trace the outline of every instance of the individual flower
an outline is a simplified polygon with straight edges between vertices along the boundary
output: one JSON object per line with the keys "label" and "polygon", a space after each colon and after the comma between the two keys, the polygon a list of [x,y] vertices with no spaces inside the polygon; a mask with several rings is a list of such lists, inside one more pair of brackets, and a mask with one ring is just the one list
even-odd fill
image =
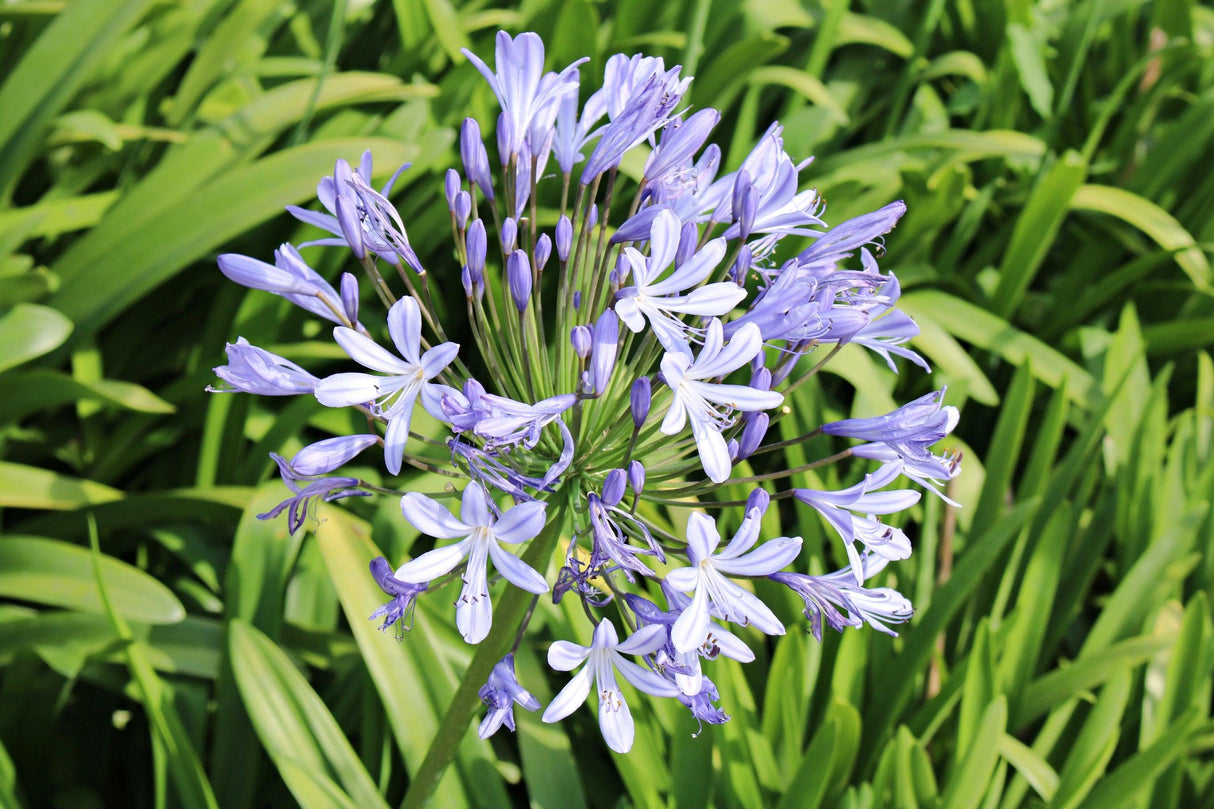
{"label": "individual flower", "polygon": [[[832,629],[840,632],[849,627],[860,627],[865,623],[886,634],[897,636],[888,624],[906,622],[914,615],[910,601],[892,588],[866,588],[855,583],[856,577],[849,566],[833,573],[817,576],[788,572],[777,572],[768,577],[785,585],[803,599],[805,616],[810,620],[811,630],[817,640],[821,642],[823,618]],[[883,570],[889,559],[867,552],[861,557],[862,577],[866,580]]]}
{"label": "individual flower", "polygon": [[514,655],[512,651],[504,657],[494,666],[485,685],[478,691],[478,695],[489,710],[479,726],[478,734],[481,739],[488,739],[504,724],[513,732],[515,728],[513,707],[516,703],[529,711],[537,711],[540,707],[539,701],[518,683],[514,670]]}
{"label": "individual flower", "polygon": [[727,374],[751,361],[761,351],[762,343],[757,326],[748,325],[737,331],[729,342],[725,345],[720,320],[713,319],[707,328],[704,346],[693,360],[688,352],[667,352],[661,362],[662,375],[675,396],[659,428],[665,435],[676,435],[689,421],[704,471],[713,482],[720,483],[728,478],[732,467],[726,442],[721,433],[724,428],[732,424],[730,414],[732,410],[759,411],[779,406],[783,401],[783,395],[777,392],[756,390],[745,385],[723,384],[711,381]]}
{"label": "individual flower", "polygon": [[312,394],[321,380],[296,364],[278,355],[252,345],[241,336],[235,344],[227,344],[226,349],[228,365],[213,368],[215,374],[231,387],[225,388],[207,387],[210,392],[241,392],[272,396]]}
{"label": "individual flower", "polygon": [[384,621],[380,627],[381,631],[385,631],[394,624],[397,628],[398,638],[403,636],[404,632],[410,628],[412,612],[418,595],[427,589],[427,584],[412,584],[402,581],[394,576],[390,565],[384,557],[378,557],[370,563],[371,573],[376,582],[387,595],[392,596],[391,600],[373,612],[368,619],[373,621],[382,617]]}
{"label": "individual flower", "polygon": [[920,493],[910,490],[879,491],[901,474],[901,464],[896,462],[883,465],[877,472],[869,474],[857,484],[836,492],[801,489],[793,490],[796,498],[813,507],[839,534],[843,540],[857,586],[864,583],[864,569],[857,543],[885,558],[895,560],[909,557],[911,550],[909,540],[900,529],[881,523],[875,516],[892,514],[909,508],[920,500]]}
{"label": "individual flower", "polygon": [[689,517],[687,531],[689,567],[675,569],[666,575],[666,581],[674,588],[685,593],[694,593],[690,603],[671,628],[671,639],[677,652],[690,652],[701,646],[708,634],[710,615],[742,626],[752,625],[766,634],[784,634],[784,627],[771,610],[756,596],[728,579],[726,575],[757,577],[776,572],[789,564],[799,553],[802,543],[801,537],[783,537],[766,542],[751,552],[758,537],[761,512],[752,508],[734,536],[722,551],[716,552],[721,539],[714,520],[705,514],[694,512]]}
{"label": "individual flower", "polygon": [[726,314],[747,296],[745,290],[734,283],[722,282],[699,286],[712,272],[724,256],[727,245],[723,239],[712,240],[669,275],[665,275],[674,259],[680,241],[681,225],[676,217],[668,211],[661,211],[655,219],[650,232],[650,251],[647,257],[633,247],[625,247],[625,254],[631,267],[634,284],[618,291],[614,306],[616,313],[633,333],[641,332],[647,319],[658,339],[667,350],[675,350],[678,345],[686,342],[687,326],[679,319],[678,315],[718,316]]}
{"label": "individual flower", "polygon": [[599,702],[599,723],[604,738],[610,748],[621,754],[631,750],[635,734],[633,718],[615,677],[617,670],[634,688],[655,696],[674,697],[680,694],[678,687],[653,672],[624,658],[623,654],[643,655],[652,653],[664,643],[664,628],[658,625],[643,627],[621,643],[611,620],[604,618],[596,626],[590,647],[581,646],[568,641],[555,641],[548,650],[548,663],[557,671],[570,671],[585,662],[584,666],[555,697],[543,714],[542,721],[550,723],[565,718],[580,706],[588,696],[593,678]]}
{"label": "individual flower", "polygon": [[475,644],[486,638],[492,622],[492,607],[488,591],[487,562],[492,559],[496,571],[512,584],[531,593],[543,593],[549,589],[542,575],[501,547],[500,543],[516,545],[534,538],[544,526],[545,503],[529,502],[517,505],[498,516],[494,514],[494,505],[481,484],[470,484],[462,494],[460,518],[456,519],[447,509],[424,495],[410,492],[402,497],[401,506],[405,518],[422,533],[441,539],[460,539],[457,543],[436,548],[402,565],[395,574],[401,581],[417,584],[431,581],[449,572],[467,558],[467,563],[462,577],[464,585],[456,605],[456,625],[466,642]]}
{"label": "individual flower", "polygon": [[385,464],[389,472],[396,475],[400,471],[415,402],[431,384],[431,380],[443,371],[456,356],[459,346],[450,342],[437,345],[420,355],[421,316],[418,304],[412,297],[403,297],[394,304],[388,314],[389,333],[403,360],[385,350],[368,337],[346,327],[336,327],[333,337],[352,359],[366,367],[387,375],[379,376],[363,373],[340,373],[326,378],[317,385],[315,393],[320,403],[330,407],[343,407],[370,403],[374,413],[388,420],[385,441]]}

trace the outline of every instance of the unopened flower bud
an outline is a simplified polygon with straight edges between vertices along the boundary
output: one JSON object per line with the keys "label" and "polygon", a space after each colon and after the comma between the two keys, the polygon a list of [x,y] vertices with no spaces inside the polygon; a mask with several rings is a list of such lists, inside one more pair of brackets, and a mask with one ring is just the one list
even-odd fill
{"label": "unopened flower bud", "polygon": [[615,506],[622,500],[625,490],[626,476],[624,470],[616,468],[610,471],[607,475],[604,482],[602,498],[603,503],[608,506]]}
{"label": "unopened flower bud", "polygon": [[635,427],[639,429],[644,423],[649,413],[651,402],[651,383],[649,377],[644,376],[635,379],[631,387],[630,404],[631,412]]}
{"label": "unopened flower bud", "polygon": [[469,268],[466,265],[461,268],[461,283],[464,289],[467,298],[471,298],[473,296],[474,286]]}
{"label": "unopened flower bud", "polygon": [[765,513],[770,503],[770,495],[765,489],[759,488],[755,488],[748,497],[745,510],[747,514],[753,509],[758,509],[761,513]]}
{"label": "unopened flower bud", "polygon": [[480,285],[482,279],[487,251],[487,236],[483,221],[478,218],[470,224],[465,239],[467,259],[467,265],[471,275],[473,285]]}
{"label": "unopened flower bud", "polygon": [[695,254],[700,235],[699,230],[694,222],[686,222],[681,229],[679,242],[675,252],[674,263],[676,267],[680,267]]}
{"label": "unopened flower bud", "polygon": [[591,362],[591,373],[595,394],[601,394],[605,391],[615,366],[619,335],[619,322],[614,310],[607,309],[599,317],[595,325],[593,336],[593,346]]}
{"label": "unopened flower bud", "polygon": [[353,274],[345,272],[340,279],[340,291],[342,307],[346,316],[351,323],[357,322],[359,307],[359,288],[357,279]]}
{"label": "unopened flower bud", "polygon": [[503,253],[509,253],[515,249],[517,238],[517,223],[513,218],[507,217],[502,223],[500,234],[500,242]]}
{"label": "unopened flower bud", "polygon": [[444,183],[444,189],[450,213],[455,213],[455,203],[456,197],[461,189],[461,182],[459,174],[455,169],[450,168],[445,172]]}
{"label": "unopened flower bud", "polygon": [[568,260],[572,244],[572,224],[567,216],[562,215],[558,221],[555,229],[557,254],[561,262],[565,262]]}
{"label": "unopened flower bud", "polygon": [[634,493],[639,496],[643,491],[645,482],[646,474],[644,465],[639,460],[632,460],[629,465],[628,470],[628,477],[629,485]]}
{"label": "unopened flower bud", "polygon": [[456,220],[457,227],[462,230],[466,227],[469,216],[470,216],[472,203],[471,196],[467,191],[461,190],[456,194],[453,208],[453,212]]}
{"label": "unopened flower bud", "polygon": [[747,458],[757,449],[765,436],[769,425],[769,417],[767,413],[757,413],[747,420],[739,439],[739,458]]}
{"label": "unopened flower bud", "polygon": [[312,476],[325,474],[336,469],[352,459],[365,449],[377,442],[377,435],[360,434],[326,439],[308,446],[299,451],[290,462],[291,469],[300,476]]}
{"label": "unopened flower bud", "polygon": [[362,224],[357,199],[347,186],[345,191],[338,187],[334,202],[336,217],[343,237],[350,247],[355,256],[361,261],[366,256],[366,250],[364,246]]}
{"label": "unopened flower bud", "polygon": [[771,390],[772,378],[771,371],[765,367],[759,367],[752,372],[752,375],[748,386],[754,389],[765,391]]}
{"label": "unopened flower bud", "polygon": [[598,222],[598,218],[599,214],[597,206],[591,205],[587,212],[587,230],[593,230],[596,226]]}
{"label": "unopened flower bud", "polygon": [[498,118],[496,134],[499,157],[502,166],[508,166],[512,157],[511,138],[514,130],[513,119],[509,111],[503,111]]}
{"label": "unopened flower bud", "polygon": [[542,272],[550,257],[552,250],[552,240],[546,233],[540,235],[536,242],[534,253],[535,264],[537,271]]}
{"label": "unopened flower bud", "polygon": [[571,331],[570,339],[573,348],[578,357],[584,360],[589,356],[592,348],[592,332],[589,326],[585,325],[577,325]]}
{"label": "unopened flower bud", "polygon": [[514,250],[507,259],[507,280],[511,295],[517,309],[521,313],[526,310],[532,290],[532,274],[528,258],[525,252],[521,250]]}
{"label": "unopened flower bud", "polygon": [[486,149],[482,140],[479,125],[475,119],[466,118],[461,128],[460,151],[467,178],[479,188],[487,200],[492,202],[494,198],[491,173]]}

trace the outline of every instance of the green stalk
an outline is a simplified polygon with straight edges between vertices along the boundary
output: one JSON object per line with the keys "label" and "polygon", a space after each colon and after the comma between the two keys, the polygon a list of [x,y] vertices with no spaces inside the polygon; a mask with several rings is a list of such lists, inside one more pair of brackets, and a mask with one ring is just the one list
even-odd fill
{"label": "green stalk", "polygon": [[[442,720],[439,730],[416,774],[411,780],[401,809],[421,809],[426,805],[456,754],[461,741],[468,731],[480,701],[478,691],[487,680],[494,665],[510,650],[533,595],[518,588],[508,587],[495,606],[493,625],[488,636],[479,645]],[[535,569],[544,570],[564,527],[570,497],[562,488],[549,503],[550,520],[521,557],[523,561]]]}

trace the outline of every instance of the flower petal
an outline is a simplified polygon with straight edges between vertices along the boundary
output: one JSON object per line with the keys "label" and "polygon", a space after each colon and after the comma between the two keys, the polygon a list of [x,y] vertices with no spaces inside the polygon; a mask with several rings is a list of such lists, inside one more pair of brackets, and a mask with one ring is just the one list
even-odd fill
{"label": "flower petal", "polygon": [[617,656],[614,662],[616,667],[625,680],[639,690],[650,695],[668,697],[675,696],[680,693],[680,689],[654,672],[637,664]]}
{"label": "flower petal", "polygon": [[617,652],[640,655],[654,652],[665,643],[665,627],[660,624],[652,624],[639,629],[615,647]]}
{"label": "flower petal", "polygon": [[728,559],[714,558],[713,563],[714,567],[723,573],[746,576],[765,576],[778,571],[792,562],[800,552],[803,540],[799,537],[782,537],[766,542],[753,551],[736,559]]}
{"label": "flower petal", "polygon": [[631,749],[635,736],[634,722],[629,709],[621,691],[616,686],[610,689],[600,686],[599,695],[599,721],[602,734],[609,748],[618,753],[628,753]]}
{"label": "flower petal", "polygon": [[320,403],[328,407],[345,407],[374,401],[381,393],[379,385],[382,378],[368,374],[352,372],[336,374],[325,378],[318,383],[315,390],[315,396]]}
{"label": "flower petal", "polygon": [[433,347],[425,352],[422,356],[420,362],[424,378],[428,380],[433,378],[443,371],[457,356],[460,347],[458,343],[446,342]]}
{"label": "flower petal", "polygon": [[702,645],[707,636],[710,617],[708,599],[705,587],[701,584],[696,589],[692,602],[682,613],[671,628],[671,640],[677,652],[685,653],[693,651]]}
{"label": "flower petal", "polygon": [[[549,723],[558,721],[568,716],[585,702],[590,692],[593,670],[592,666],[587,666],[570,680],[568,684],[560,691],[548,706],[542,717],[542,722]],[[549,660],[551,665],[552,652],[550,648]]]}
{"label": "flower petal", "polygon": [[408,439],[413,404],[411,400],[399,413],[389,419],[384,439],[385,445],[385,466],[392,475],[399,475],[402,465],[404,449]]}
{"label": "flower petal", "polygon": [[721,538],[714,519],[703,513],[694,512],[689,515],[686,532],[688,545],[689,561],[694,565],[711,556],[719,545]]}
{"label": "flower petal", "polygon": [[344,326],[334,328],[334,339],[351,358],[363,366],[379,372],[394,375],[409,374],[415,367],[403,361],[379,345],[370,338]]}
{"label": "flower petal", "polygon": [[458,520],[444,507],[435,501],[419,493],[411,492],[402,497],[401,504],[403,515],[413,526],[426,535],[446,539],[466,537],[471,531],[471,527]]}
{"label": "flower petal", "polygon": [[419,305],[415,299],[410,296],[404,296],[391,306],[387,318],[389,333],[398,351],[412,365],[419,365],[420,340],[422,323]]}
{"label": "flower petal", "polygon": [[508,581],[523,590],[537,594],[547,592],[549,588],[543,576],[517,557],[501,548],[496,542],[489,542],[489,555],[492,560],[496,570]]}
{"label": "flower petal", "polygon": [[410,584],[417,584],[429,582],[449,572],[463,560],[467,552],[467,546],[463,542],[436,548],[417,557],[398,568],[394,574],[397,579]]}
{"label": "flower petal", "polygon": [[479,483],[473,482],[464,489],[461,498],[461,520],[466,526],[488,527],[493,524],[493,516],[490,509],[488,496],[483,486]]}
{"label": "flower petal", "polygon": [[497,540],[509,544],[517,544],[533,538],[543,529],[547,504],[540,502],[529,502],[517,505],[506,511],[493,527],[493,533]]}

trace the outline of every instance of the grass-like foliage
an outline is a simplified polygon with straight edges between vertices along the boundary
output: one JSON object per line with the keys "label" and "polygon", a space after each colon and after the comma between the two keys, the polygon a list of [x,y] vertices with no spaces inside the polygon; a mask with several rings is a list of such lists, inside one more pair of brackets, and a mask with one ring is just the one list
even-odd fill
{"label": "grass-like foliage", "polygon": [[[495,30],[538,31],[549,45],[550,68],[589,54],[597,72],[612,53],[647,51],[695,76],[687,102],[720,109],[724,167],[735,169],[770,120],[783,122],[786,151],[817,159],[806,171],[834,223],[902,198],[909,212],[886,240],[881,269],[896,273],[934,375],[881,373],[876,359],[852,348],[792,395],[780,436],[803,435],[825,421],[886,412],[943,384],[962,418],[948,448],[964,452],[964,472],[949,490],[960,510],[928,497],[901,522],[916,552],[886,575],[917,607],[897,638],[855,629],[813,640],[792,594],[760,588],[790,631],[779,638],[745,635],[759,659],[745,667],[721,658],[712,673],[733,720],[706,728],[665,702],[637,703],[633,753],[610,754],[587,710],[556,726],[520,711],[518,732],[480,741],[471,725],[431,801],[436,806],[1017,809],[1163,809],[1214,805],[1211,608],[1214,523],[1214,272],[1214,11],[1191,0],[1128,2],[749,0],[536,0],[505,9],[461,0],[182,0],[11,0],[0,12],[0,807],[388,807],[404,801],[471,658],[443,598],[418,603],[413,632],[398,643],[366,619],[384,600],[366,568],[375,555],[402,561],[417,538],[392,497],[319,511],[301,532],[255,517],[285,497],[268,456],[350,430],[347,414],[308,402],[203,393],[235,334],[313,368],[338,369],[344,357],[314,322],[284,300],[229,285],[214,266],[220,251],[268,257],[279,243],[316,237],[281,211],[314,198],[317,179],[371,148],[378,172],[413,162],[391,193],[446,306],[463,307],[440,172],[457,161],[457,127],[470,114],[492,132],[496,102],[460,48],[490,54]],[[826,527],[806,510],[771,509],[765,535],[803,535],[812,573],[839,566]],[[515,656],[520,677],[543,703],[562,687],[530,641]],[[534,620],[554,638],[569,634],[574,605],[542,606]],[[821,480],[802,473],[791,484],[845,486],[862,474],[858,464]],[[309,253],[320,273],[336,280],[339,251]],[[444,482],[420,471],[405,483],[433,492]],[[784,453],[788,469],[807,463],[797,444]]]}

